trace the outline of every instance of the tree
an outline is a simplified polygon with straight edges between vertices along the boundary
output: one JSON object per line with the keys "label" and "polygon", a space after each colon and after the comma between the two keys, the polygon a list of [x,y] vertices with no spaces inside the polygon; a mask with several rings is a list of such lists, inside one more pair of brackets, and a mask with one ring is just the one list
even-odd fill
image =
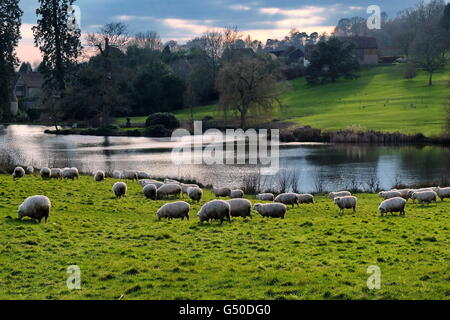
{"label": "tree", "polygon": [[335,37],[331,37],[329,40],[323,39],[318,43],[316,50],[313,51],[310,61],[310,63],[306,71],[306,79],[309,84],[325,83],[330,81],[334,82],[341,77],[352,79],[358,77],[353,73],[359,69],[359,64],[354,54],[354,44],[350,42],[343,42]]}
{"label": "tree", "polygon": [[147,49],[157,51],[161,51],[163,47],[163,45],[159,35],[154,31],[147,31],[149,32],[144,32],[137,33],[132,41],[132,45],[134,45],[138,47],[139,48]]}
{"label": "tree", "polygon": [[12,78],[14,75],[14,68],[18,65],[18,61],[15,50],[21,37],[20,33],[21,17],[23,13],[18,4],[19,0],[2,0],[0,3],[0,82],[0,117],[5,121],[11,120],[10,101],[12,99],[10,90],[11,86]]}
{"label": "tree", "polygon": [[280,87],[277,83],[277,75],[272,69],[267,61],[259,57],[257,58],[247,58],[224,65],[219,73],[216,85],[220,95],[220,106],[225,113],[228,110],[234,111],[240,114],[240,122],[241,128],[245,128],[248,115],[250,111],[258,112],[266,114],[270,114],[275,104],[280,104],[280,99],[281,93]]}

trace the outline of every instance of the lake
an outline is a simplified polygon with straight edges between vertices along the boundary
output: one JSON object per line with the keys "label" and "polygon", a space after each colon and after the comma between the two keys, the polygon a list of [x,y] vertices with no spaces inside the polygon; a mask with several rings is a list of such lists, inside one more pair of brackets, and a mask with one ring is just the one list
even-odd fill
{"label": "lake", "polygon": [[[252,165],[222,165],[208,166],[204,164],[196,165],[174,165],[171,160],[171,153],[175,143],[168,139],[132,137],[62,136],[44,134],[45,126],[10,125],[0,132],[0,151],[2,155],[6,154],[12,157],[16,165],[32,165],[36,167],[62,167],[73,166],[78,168],[83,172],[93,172],[99,169],[106,171],[121,170],[134,170],[145,171],[156,177],[193,178],[204,184],[209,184],[234,187],[241,187],[244,177],[259,172],[259,167]],[[282,144],[280,148],[280,166],[283,172],[296,172],[299,177],[300,191],[313,192],[318,181],[328,190],[347,189],[351,181],[357,181],[360,187],[369,181],[376,179],[384,189],[390,188],[396,181],[407,185],[430,181],[441,181],[443,177],[450,180],[450,148],[435,146],[385,146],[297,143],[293,144]],[[278,177],[266,178],[266,187],[276,187]]]}

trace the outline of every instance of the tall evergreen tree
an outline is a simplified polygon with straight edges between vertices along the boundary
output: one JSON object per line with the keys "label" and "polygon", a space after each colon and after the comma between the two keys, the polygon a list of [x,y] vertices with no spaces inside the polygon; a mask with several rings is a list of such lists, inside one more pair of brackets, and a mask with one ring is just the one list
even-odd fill
{"label": "tall evergreen tree", "polygon": [[11,120],[10,104],[11,96],[11,86],[14,75],[14,69],[19,63],[15,50],[21,37],[20,35],[21,17],[23,13],[18,4],[20,0],[1,0],[0,3],[0,117],[5,121]]}

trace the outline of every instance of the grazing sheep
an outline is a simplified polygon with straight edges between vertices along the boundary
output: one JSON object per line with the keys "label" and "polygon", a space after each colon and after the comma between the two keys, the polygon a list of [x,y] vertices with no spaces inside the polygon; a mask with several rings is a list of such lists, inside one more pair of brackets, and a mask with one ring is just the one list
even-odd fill
{"label": "grazing sheep", "polygon": [[99,170],[99,171],[96,172],[94,176],[94,179],[96,182],[100,182],[105,180],[105,174],[104,172]]}
{"label": "grazing sheep", "polygon": [[122,179],[122,173],[120,171],[116,170],[114,172],[113,170],[112,177],[115,179]]}
{"label": "grazing sheep", "polygon": [[118,182],[113,185],[112,189],[114,193],[117,198],[121,198],[126,195],[127,191],[127,186],[125,183],[121,182]]}
{"label": "grazing sheep", "polygon": [[145,172],[139,171],[141,172],[137,172],[138,178],[138,179],[142,180],[140,179],[151,179],[150,175]]}
{"label": "grazing sheep", "polygon": [[213,186],[213,190],[212,190],[216,197],[229,197],[231,193],[231,189],[226,187],[224,188],[214,188]]}
{"label": "grazing sheep", "polygon": [[248,217],[252,218],[251,213],[251,209],[252,205],[250,201],[246,199],[232,199],[226,201],[230,206],[230,216],[233,217],[240,217],[244,218]]}
{"label": "grazing sheep", "polygon": [[399,212],[401,216],[402,215],[405,215],[405,206],[407,202],[408,201],[401,197],[394,197],[383,201],[380,205],[378,209],[381,215],[382,216],[388,213]]}
{"label": "grazing sheep", "polygon": [[383,191],[379,192],[378,196],[386,200],[392,198],[398,197],[402,197],[402,195],[399,191],[393,190],[389,191]]}
{"label": "grazing sheep", "polygon": [[337,192],[330,192],[328,196],[330,198],[328,199],[333,199],[337,197],[340,197],[351,196],[351,192],[347,191],[339,191]]}
{"label": "grazing sheep", "polygon": [[[408,194],[409,198],[413,199],[412,198],[412,196],[414,192],[419,192],[430,191],[434,191],[433,188],[422,188],[420,189],[410,189],[409,193]],[[414,200],[413,201],[414,203]]]}
{"label": "grazing sheep", "polygon": [[62,170],[58,168],[53,168],[49,171],[51,171],[50,176],[53,179],[61,179],[62,177]]}
{"label": "grazing sheep", "polygon": [[314,198],[314,196],[310,194],[297,194],[298,204],[307,204],[311,203],[313,204],[315,203]]}
{"label": "grazing sheep", "polygon": [[182,191],[183,194],[187,194],[188,189],[192,187],[198,188],[200,187],[196,184],[182,184],[184,183],[180,184]]}
{"label": "grazing sheep", "polygon": [[395,189],[390,190],[393,191],[397,191],[402,195],[400,196],[406,200],[410,199],[410,193],[411,189],[401,189],[399,190]]}
{"label": "grazing sheep", "polygon": [[274,203],[264,204],[258,203],[254,205],[254,210],[256,211],[263,217],[279,218],[284,219],[287,209],[286,205],[285,205],[281,203]]}
{"label": "grazing sheep", "polygon": [[40,173],[41,178],[46,179],[50,179],[51,175],[51,170],[49,168],[45,167],[43,168],[41,168]]}
{"label": "grazing sheep", "polygon": [[230,193],[230,198],[235,199],[242,198],[244,197],[244,193],[243,191],[239,189],[234,189],[236,190],[231,190]]}
{"label": "grazing sheep", "polygon": [[231,223],[230,211],[231,211],[230,205],[226,201],[220,200],[213,200],[203,205],[199,212],[198,211],[197,215],[201,224],[205,221],[209,222],[212,220],[220,220],[222,224],[225,219]]}
{"label": "grazing sheep", "polygon": [[432,191],[417,191],[412,194],[411,199],[413,200],[413,204],[417,199],[418,203],[428,202],[426,203],[436,202],[437,196],[436,192]]}
{"label": "grazing sheep", "polygon": [[19,207],[18,210],[18,218],[19,220],[25,217],[29,217],[36,220],[40,223],[43,218],[46,223],[50,214],[51,204],[50,200],[45,196],[38,195],[27,198]]}
{"label": "grazing sheep", "polygon": [[34,174],[34,167],[30,166],[28,166],[25,171],[26,171],[27,176],[28,175],[30,175]]}
{"label": "grazing sheep", "polygon": [[164,182],[164,184],[176,184],[180,185],[181,183],[179,181],[171,179],[165,179]]}
{"label": "grazing sheep", "polygon": [[181,193],[181,189],[180,185],[176,184],[165,184],[158,188],[157,191],[157,197],[158,199],[162,199],[166,197],[172,196],[177,197],[179,198]]}
{"label": "grazing sheep", "polygon": [[62,178],[67,179],[75,180],[73,179],[79,179],[79,173],[77,168],[64,168],[62,171]]}
{"label": "grazing sheep", "polygon": [[152,184],[147,184],[149,185],[144,186],[143,191],[143,193],[147,199],[157,200],[157,190],[156,186]]}
{"label": "grazing sheep", "polygon": [[353,196],[345,196],[343,197],[335,197],[333,201],[340,209],[340,213],[341,215],[344,214],[344,210],[347,209],[353,209],[353,212],[356,212],[357,200],[357,198]]}
{"label": "grazing sheep", "polygon": [[278,195],[273,202],[280,203],[287,205],[292,205],[292,209],[296,203],[298,207],[299,204],[297,194],[293,193],[285,193]]}
{"label": "grazing sheep", "polygon": [[258,194],[256,197],[257,200],[264,201],[274,201],[274,197],[275,198],[273,194],[271,193],[265,193],[261,194]]}
{"label": "grazing sheep", "polygon": [[16,167],[13,172],[12,176],[14,179],[18,179],[24,177],[25,175],[25,170],[21,167]]}
{"label": "grazing sheep", "polygon": [[199,202],[202,198],[203,194],[203,191],[198,187],[191,187],[187,189],[187,194],[188,196],[191,200]]}
{"label": "grazing sheep", "polygon": [[138,183],[143,187],[144,187],[149,184],[151,184],[158,188],[165,184],[163,183],[155,180],[149,179],[145,179],[143,180],[139,180]]}
{"label": "grazing sheep", "polygon": [[123,171],[121,178],[122,179],[132,180],[136,180],[136,181],[138,180],[138,176],[137,172],[131,171]]}
{"label": "grazing sheep", "polygon": [[444,201],[445,198],[450,198],[450,187],[443,188],[437,187],[433,189],[442,201]]}
{"label": "grazing sheep", "polygon": [[168,203],[162,206],[156,213],[157,216],[159,220],[162,218],[166,218],[170,220],[180,218],[183,220],[186,218],[189,220],[189,216],[190,206],[187,202],[181,201],[177,201],[179,202]]}

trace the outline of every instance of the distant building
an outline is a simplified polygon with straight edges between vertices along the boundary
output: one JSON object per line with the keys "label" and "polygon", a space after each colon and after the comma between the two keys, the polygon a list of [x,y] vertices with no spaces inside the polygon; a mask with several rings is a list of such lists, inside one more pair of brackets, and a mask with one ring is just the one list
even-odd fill
{"label": "distant building", "polygon": [[379,60],[379,52],[378,45],[377,41],[375,37],[357,36],[352,37],[339,37],[339,40],[344,41],[352,42],[355,46],[356,53],[356,57],[361,65],[374,65],[378,64]]}
{"label": "distant building", "polygon": [[26,109],[35,108],[40,96],[42,90],[42,86],[44,82],[44,76],[39,72],[34,72],[30,70],[26,70],[18,73],[14,85],[14,93],[17,98],[21,101],[22,107]]}

